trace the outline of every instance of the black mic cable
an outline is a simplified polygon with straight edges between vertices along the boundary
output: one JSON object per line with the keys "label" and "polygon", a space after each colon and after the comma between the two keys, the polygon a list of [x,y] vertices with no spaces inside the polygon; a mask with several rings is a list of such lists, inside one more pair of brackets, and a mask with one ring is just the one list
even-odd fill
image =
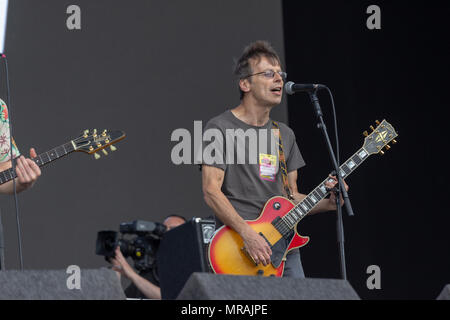
{"label": "black mic cable", "polygon": [[[320,88],[322,88],[326,89],[330,97],[332,107],[334,122],[335,137],[336,151],[336,159],[338,170],[340,167],[339,140],[337,127],[337,118],[336,109],[335,107],[333,95],[331,91],[327,86],[323,85],[322,84]],[[336,176],[338,179],[337,175],[340,175],[340,172],[336,172]],[[353,214],[351,210],[350,211],[350,215],[353,216]],[[345,185],[341,187],[345,188]],[[339,192],[342,194],[342,191]]]}
{"label": "black mic cable", "polygon": [[337,129],[337,117],[335,108],[334,99],[331,90],[326,86],[323,87],[327,90],[327,91],[330,97],[331,102],[332,106],[333,115],[334,121],[335,137],[336,149],[336,159],[338,166],[339,169],[340,165],[339,146],[338,130]]}
{"label": "black mic cable", "polygon": [[[15,164],[13,152],[14,145],[13,142],[12,126],[11,115],[11,108],[10,93],[9,78],[7,58],[5,54],[0,55],[4,59],[5,73],[5,78],[7,91],[6,93],[7,97],[7,101],[9,129],[10,139],[9,138],[10,148],[10,155],[12,167],[12,173],[13,177],[16,172],[15,168]],[[23,271],[23,264],[22,243],[22,238],[21,233],[19,212],[18,205],[18,200],[16,188],[16,180],[17,179],[13,178],[13,191],[15,202],[16,223],[17,229],[18,244],[20,263],[20,270]]]}

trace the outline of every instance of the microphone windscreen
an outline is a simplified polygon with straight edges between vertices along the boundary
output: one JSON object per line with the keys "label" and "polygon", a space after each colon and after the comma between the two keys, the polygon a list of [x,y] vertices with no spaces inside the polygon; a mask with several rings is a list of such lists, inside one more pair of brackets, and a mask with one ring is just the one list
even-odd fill
{"label": "microphone windscreen", "polygon": [[290,81],[286,83],[284,87],[286,93],[290,95],[294,94],[294,92],[292,88],[294,84],[294,82]]}

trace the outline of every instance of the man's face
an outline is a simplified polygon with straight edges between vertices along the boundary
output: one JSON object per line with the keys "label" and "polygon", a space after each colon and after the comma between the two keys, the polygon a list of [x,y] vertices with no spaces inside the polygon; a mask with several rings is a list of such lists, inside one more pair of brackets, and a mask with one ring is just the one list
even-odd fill
{"label": "man's face", "polygon": [[[255,59],[250,59],[250,65],[252,70],[252,74],[257,74],[246,79],[249,90],[246,94],[251,96],[260,105],[272,107],[281,103],[284,82],[281,76],[276,72],[282,71],[280,66],[277,62],[262,56],[259,60]],[[267,77],[264,73],[258,74],[256,73],[264,72],[267,71],[274,71],[275,73],[273,77]]]}
{"label": "man's face", "polygon": [[176,227],[184,223],[185,221],[182,219],[178,217],[169,217],[162,223],[167,227],[167,231]]}

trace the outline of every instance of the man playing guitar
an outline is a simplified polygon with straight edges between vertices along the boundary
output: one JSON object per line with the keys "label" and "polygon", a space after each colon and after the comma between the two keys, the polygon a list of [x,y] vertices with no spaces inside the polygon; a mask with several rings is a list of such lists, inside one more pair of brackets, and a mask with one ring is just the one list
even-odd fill
{"label": "man playing guitar", "polygon": [[[271,261],[272,250],[266,240],[248,225],[245,220],[253,220],[258,217],[266,201],[273,196],[287,196],[283,189],[283,178],[281,170],[279,150],[263,149],[259,140],[257,153],[248,152],[251,146],[240,143],[234,144],[234,156],[244,147],[246,158],[244,163],[235,163],[226,156],[228,144],[217,146],[217,150],[223,150],[223,161],[206,163],[204,159],[202,166],[202,185],[205,202],[214,210],[219,226],[223,223],[237,232],[242,239],[248,256],[257,264],[268,265]],[[266,41],[257,41],[247,46],[237,63],[234,73],[238,76],[241,101],[238,106],[210,120],[204,130],[213,128],[221,131],[225,139],[229,129],[240,130],[245,132],[265,130],[271,135],[275,125],[279,131],[286,171],[285,179],[292,201],[296,204],[307,196],[299,193],[297,187],[297,169],[305,165],[292,130],[283,123],[275,122],[270,119],[270,111],[281,102],[283,87],[286,75],[282,70],[280,60],[274,49]],[[287,254],[283,276],[300,278],[304,276],[299,250],[295,249]],[[328,199],[322,199],[310,213],[315,213],[336,210],[336,196],[332,193]],[[337,184],[337,179],[330,176],[330,181],[325,185],[331,189]],[[260,139],[261,135],[255,134]],[[212,144],[217,143],[215,139]]]}

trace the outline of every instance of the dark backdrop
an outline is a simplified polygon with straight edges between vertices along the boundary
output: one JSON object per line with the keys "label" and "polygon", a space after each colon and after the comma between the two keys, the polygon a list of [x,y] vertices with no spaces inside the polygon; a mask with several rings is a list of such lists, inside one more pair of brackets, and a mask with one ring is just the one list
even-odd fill
{"label": "dark backdrop", "polygon": [[[159,1],[137,0],[129,1],[95,0],[64,1],[58,0],[10,0],[6,47],[9,64],[12,103],[10,107],[15,138],[23,154],[32,145],[42,152],[75,138],[84,129],[95,128],[122,129],[128,137],[117,145],[118,151],[98,160],[78,152],[44,167],[42,176],[32,190],[19,195],[19,205],[22,228],[24,265],[26,269],[62,269],[74,263],[85,269],[106,265],[104,259],[94,254],[97,230],[118,230],[120,223],[137,219],[161,222],[166,215],[176,213],[188,218],[208,216],[212,213],[204,203],[201,190],[201,175],[196,165],[174,165],[171,160],[171,150],[176,143],[169,140],[174,129],[185,128],[193,134],[194,120],[206,120],[239,103],[239,93],[232,74],[234,62],[248,43],[257,39],[268,39],[284,57],[281,1]],[[6,268],[15,270],[19,265],[13,197],[0,196],[6,246]],[[69,31],[66,26],[66,8],[74,3],[81,8],[81,30]],[[276,117],[287,122],[286,103],[276,110]],[[1,89],[5,86],[2,66]]]}
{"label": "dark backdrop", "polygon": [[[450,221],[446,202],[449,193],[446,147],[448,115],[448,74],[449,70],[448,29],[446,20],[450,7],[439,1],[425,2],[389,1],[283,1],[286,60],[290,79],[300,83],[323,83],[332,89],[337,110],[341,157],[342,163],[364,144],[362,134],[376,119],[389,121],[399,133],[398,142],[384,156],[376,155],[369,159],[348,178],[354,217],[344,215],[345,243],[348,278],[362,298],[403,299],[435,299],[446,283],[450,283],[450,243],[448,236]],[[299,188],[307,194],[332,170],[331,164],[321,132],[315,127],[317,122],[308,96],[304,93],[288,99],[290,124],[294,129],[307,166],[299,171]],[[336,214],[321,214],[304,220],[300,228],[301,233],[312,236],[309,245],[301,250],[306,274],[311,277],[341,277],[336,234]],[[369,30],[366,26],[366,7],[376,3],[381,9],[381,30]],[[331,139],[335,142],[331,105],[327,92],[318,93]],[[381,290],[368,290],[366,268],[371,265],[378,265],[381,270]]]}

